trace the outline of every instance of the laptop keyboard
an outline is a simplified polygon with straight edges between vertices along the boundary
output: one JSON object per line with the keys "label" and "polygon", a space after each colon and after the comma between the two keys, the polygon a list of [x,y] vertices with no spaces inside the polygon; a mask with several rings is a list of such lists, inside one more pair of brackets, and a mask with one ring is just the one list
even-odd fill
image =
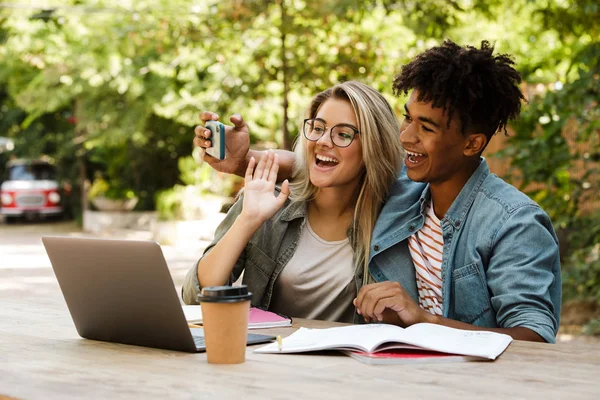
{"label": "laptop keyboard", "polygon": [[203,336],[199,336],[193,335],[192,337],[197,348],[202,349],[206,348],[205,347],[205,340]]}
{"label": "laptop keyboard", "polygon": [[[205,350],[206,348],[204,333],[201,328],[193,328],[189,330],[192,332],[192,337],[196,346],[197,350]],[[258,334],[248,334],[247,339],[247,344],[250,345],[254,344],[265,343],[275,340],[274,336]]]}

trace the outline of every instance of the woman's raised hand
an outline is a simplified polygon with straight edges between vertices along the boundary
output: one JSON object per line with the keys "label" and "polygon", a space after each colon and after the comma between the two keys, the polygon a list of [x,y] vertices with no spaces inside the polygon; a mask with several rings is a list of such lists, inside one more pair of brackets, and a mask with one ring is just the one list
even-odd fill
{"label": "woman's raised hand", "polygon": [[242,215],[250,224],[255,224],[257,228],[274,215],[283,206],[289,195],[289,183],[286,179],[282,184],[280,193],[276,196],[275,187],[279,165],[278,156],[273,152],[268,150],[261,158],[257,165],[253,156],[250,160],[245,175],[245,185]]}

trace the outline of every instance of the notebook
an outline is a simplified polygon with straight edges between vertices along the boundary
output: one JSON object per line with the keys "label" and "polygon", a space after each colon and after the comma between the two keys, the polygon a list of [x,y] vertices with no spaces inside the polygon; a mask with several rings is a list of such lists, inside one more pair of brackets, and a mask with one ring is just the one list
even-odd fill
{"label": "notebook", "polygon": [[282,340],[281,346],[273,342],[254,351],[258,353],[297,353],[324,350],[335,350],[361,352],[369,354],[373,354],[395,350],[426,350],[455,355],[467,356],[482,360],[495,360],[508,346],[513,339],[508,335],[485,331],[476,331],[462,330],[429,323],[419,323],[406,328],[385,324],[371,324],[344,326],[325,329],[315,329],[301,328]]}
{"label": "notebook", "polygon": [[[249,312],[248,329],[262,329],[267,328],[291,326],[292,319],[275,313],[263,310],[259,308],[251,307]],[[201,306],[195,305],[183,305],[183,309],[187,322],[193,324],[202,324],[202,313]]]}

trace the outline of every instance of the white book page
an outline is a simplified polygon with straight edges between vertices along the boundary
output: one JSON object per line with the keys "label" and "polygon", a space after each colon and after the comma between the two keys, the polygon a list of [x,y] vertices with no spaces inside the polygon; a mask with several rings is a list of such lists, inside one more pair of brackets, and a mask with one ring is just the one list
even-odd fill
{"label": "white book page", "polygon": [[341,350],[346,349],[352,349],[370,352],[380,344],[388,341],[397,340],[402,333],[403,329],[397,326],[380,324],[365,324],[323,329],[315,329],[301,328],[289,336],[282,340],[282,350],[278,350],[278,344],[274,342],[255,350],[255,352],[262,353],[291,353],[322,350],[333,349]]}
{"label": "white book page", "polygon": [[198,305],[184,305],[182,306],[184,313],[185,317],[188,323],[202,324],[202,311],[200,306]]}
{"label": "white book page", "polygon": [[274,327],[282,327],[291,326],[291,323],[287,321],[278,321],[276,322],[259,322],[249,323],[248,328],[249,329],[262,329]]}
{"label": "white book page", "polygon": [[412,326],[404,330],[403,341],[408,344],[412,344],[426,349],[450,353],[482,357],[493,360],[505,350],[513,339],[508,335],[486,331],[471,331],[452,328],[434,324],[420,323]]}

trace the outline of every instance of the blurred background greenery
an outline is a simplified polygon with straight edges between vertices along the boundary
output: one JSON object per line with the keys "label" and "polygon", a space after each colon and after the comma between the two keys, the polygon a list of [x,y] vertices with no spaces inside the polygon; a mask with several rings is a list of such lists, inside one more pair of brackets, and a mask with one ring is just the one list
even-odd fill
{"label": "blurred background greenery", "polygon": [[598,188],[600,177],[600,6],[597,0],[403,0],[353,1],[301,0],[91,0],[35,1],[20,0],[0,4],[0,136],[13,139],[14,151],[0,151],[0,171],[10,156],[37,158],[45,154],[55,160],[61,179],[72,183],[75,195],[85,200],[73,204],[77,215],[87,206],[82,190],[92,184],[92,194],[101,191],[108,196],[137,196],[137,210],[159,210],[162,218],[185,218],[185,197],[210,193],[233,195],[240,183],[198,165],[191,156],[193,132],[200,110],[218,111],[222,119],[237,111],[250,122],[253,146],[290,148],[298,132],[298,123],[312,95],[338,82],[355,78],[376,87],[391,101],[400,116],[403,100],[391,95],[391,82],[401,65],[420,52],[448,38],[463,44],[478,45],[483,38],[495,43],[497,51],[512,54],[524,79],[523,90],[529,100],[519,121],[512,124],[510,138],[495,138],[499,145],[488,150],[487,157],[496,161],[494,171],[526,192],[549,212],[561,239],[565,303],[588,307],[588,331],[599,333],[600,285],[600,204]]}

